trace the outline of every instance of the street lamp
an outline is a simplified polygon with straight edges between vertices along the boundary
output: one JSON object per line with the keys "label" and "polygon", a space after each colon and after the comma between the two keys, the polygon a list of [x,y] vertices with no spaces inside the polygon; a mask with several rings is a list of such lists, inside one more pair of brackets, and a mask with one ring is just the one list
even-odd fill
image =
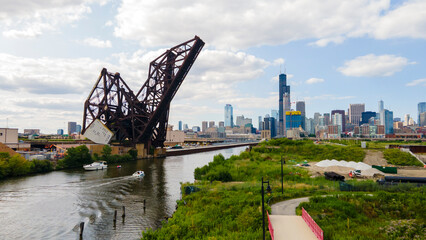
{"label": "street lamp", "polygon": [[272,191],[272,190],[269,184],[269,181],[263,181],[263,176],[262,178],[262,184],[261,188],[262,200],[262,210],[263,226],[263,240],[265,240],[265,218],[264,201],[264,184],[266,183],[268,184],[266,189],[267,193],[271,193]]}

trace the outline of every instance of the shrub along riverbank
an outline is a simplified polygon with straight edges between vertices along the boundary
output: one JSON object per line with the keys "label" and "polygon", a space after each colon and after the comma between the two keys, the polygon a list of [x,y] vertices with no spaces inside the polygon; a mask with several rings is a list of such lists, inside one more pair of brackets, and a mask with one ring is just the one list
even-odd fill
{"label": "shrub along riverbank", "polygon": [[[364,151],[360,148],[355,146],[317,145],[310,141],[292,141],[285,139],[278,139],[262,143],[248,151],[243,152],[237,156],[231,156],[228,160],[218,154],[208,165],[195,169],[194,176],[197,181],[193,184],[201,191],[187,195],[183,193],[182,200],[178,200],[178,207],[172,218],[163,222],[162,228],[155,230],[149,229],[143,232],[143,239],[262,239],[261,188],[261,177],[270,182],[272,189],[272,195],[266,196],[265,201],[270,203],[282,200],[306,196],[312,196],[327,195],[340,192],[338,183],[325,180],[324,177],[311,178],[306,170],[293,164],[299,161],[308,160],[339,159],[357,161],[361,161],[365,155]],[[284,194],[281,194],[281,156],[288,162],[284,166]],[[359,234],[355,230],[343,239],[366,239],[364,233]],[[375,192],[383,188],[376,188],[375,182],[365,182],[363,189]],[[343,212],[342,217],[346,221],[349,216],[363,218],[364,211],[355,216],[350,212]],[[374,228],[370,225],[373,221],[359,222],[359,227]],[[320,226],[328,230],[330,222],[322,221]],[[327,235],[327,239],[340,239],[340,235]],[[382,200],[377,200],[372,206],[377,206]],[[389,225],[383,224],[376,227],[385,227]],[[397,219],[407,219],[405,215]],[[388,217],[388,223],[394,218]],[[398,192],[396,188],[389,189]],[[405,193],[400,193],[402,199]],[[417,190],[424,194],[424,190]],[[316,220],[319,215],[314,214]],[[365,218],[371,218],[368,214]],[[187,183],[182,186],[190,185]]]}
{"label": "shrub along riverbank", "polygon": [[37,160],[27,161],[25,158],[18,154],[12,156],[8,153],[0,152],[0,179],[4,179],[10,177],[14,177],[19,176],[36,173],[40,173],[52,171],[53,167],[50,161],[46,160]]}

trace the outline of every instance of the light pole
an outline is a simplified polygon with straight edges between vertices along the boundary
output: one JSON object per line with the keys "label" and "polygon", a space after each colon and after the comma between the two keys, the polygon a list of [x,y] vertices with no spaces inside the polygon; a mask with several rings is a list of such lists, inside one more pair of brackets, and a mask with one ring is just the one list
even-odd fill
{"label": "light pole", "polygon": [[281,175],[282,189],[282,195],[283,193],[283,159],[281,155]]}
{"label": "light pole", "polygon": [[266,183],[268,184],[266,190],[269,194],[270,193],[272,192],[271,188],[269,184],[269,181],[263,181],[263,176],[262,178],[262,184],[261,188],[262,200],[262,211],[263,227],[263,240],[265,240],[265,218],[264,201],[264,184]]}

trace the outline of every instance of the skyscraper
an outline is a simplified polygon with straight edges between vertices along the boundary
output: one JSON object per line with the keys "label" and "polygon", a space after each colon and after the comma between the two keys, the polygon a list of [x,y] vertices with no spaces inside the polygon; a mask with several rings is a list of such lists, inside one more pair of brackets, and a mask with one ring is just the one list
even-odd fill
{"label": "skyscraper", "polygon": [[290,86],[287,85],[286,78],[286,74],[280,74],[279,77],[279,135],[284,135],[285,131],[285,111],[289,111],[290,109]]}
{"label": "skyscraper", "polygon": [[76,124],[77,126],[76,122],[68,122],[68,135],[72,135],[71,134],[76,132]]}
{"label": "skyscraper", "polygon": [[383,109],[384,111],[384,104],[383,100],[379,100],[381,101],[378,101],[378,113],[380,113]]}
{"label": "skyscraper", "polygon": [[233,109],[231,104],[226,104],[225,109],[225,127],[232,127],[234,126],[233,121]]}
{"label": "skyscraper", "polygon": [[426,102],[419,102],[418,105],[418,125],[421,121],[420,120],[420,114],[424,112],[426,112]]}
{"label": "skyscraper", "polygon": [[[324,125],[326,126],[330,125],[331,120],[330,113],[325,113],[323,114],[324,118]],[[303,122],[303,119],[302,120]]]}
{"label": "skyscraper", "polygon": [[209,121],[209,126],[207,127],[212,128],[215,126],[215,121]]}
{"label": "skyscraper", "polygon": [[337,113],[341,114],[342,116],[342,131],[343,133],[346,129],[345,126],[346,128],[346,124],[345,111],[343,110],[332,110],[331,113],[332,116]]}
{"label": "skyscraper", "polygon": [[275,127],[275,135],[273,136],[272,135],[272,131],[271,133],[271,137],[274,137],[275,137],[278,131],[279,131],[278,127],[279,129],[278,123],[279,115],[278,110],[271,110],[271,117],[273,117],[275,121],[274,125]]}
{"label": "skyscraper", "polygon": [[263,127],[262,116],[258,116],[258,129],[259,131],[263,130]]}
{"label": "skyscraper", "polygon": [[208,122],[206,121],[202,121],[202,126],[201,130],[202,132],[206,132],[208,126]]}
{"label": "skyscraper", "polygon": [[359,125],[360,119],[361,121],[362,113],[363,112],[365,112],[365,104],[350,104],[348,114],[349,112],[349,117],[350,123],[351,123],[356,126]]}
{"label": "skyscraper", "polygon": [[375,118],[377,114],[375,113],[377,112],[367,111],[366,112],[362,112],[362,117],[359,125],[365,124],[369,124],[369,119],[373,117],[374,118]]}
{"label": "skyscraper", "polygon": [[297,101],[296,104],[296,111],[300,111],[301,113],[301,125],[304,130],[306,130],[306,126],[304,125],[306,125],[305,120],[306,116],[305,107],[305,102],[303,101]]}
{"label": "skyscraper", "polygon": [[182,121],[179,121],[178,123],[179,131],[182,131]]}
{"label": "skyscraper", "polygon": [[299,128],[301,125],[301,112],[299,111],[287,111],[286,114],[286,129],[288,130],[296,128]]}
{"label": "skyscraper", "polygon": [[385,129],[385,134],[388,134],[393,133],[393,112],[386,109],[385,109],[380,112],[380,119],[381,125],[384,125]]}

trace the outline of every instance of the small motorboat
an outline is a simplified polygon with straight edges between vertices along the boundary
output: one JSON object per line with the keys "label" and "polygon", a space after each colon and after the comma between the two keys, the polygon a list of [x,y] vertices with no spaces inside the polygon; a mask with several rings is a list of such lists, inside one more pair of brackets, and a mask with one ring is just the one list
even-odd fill
{"label": "small motorboat", "polygon": [[138,170],[140,171],[137,171],[131,176],[136,177],[143,177],[144,175],[144,171]]}
{"label": "small motorboat", "polygon": [[121,165],[117,165],[117,168],[121,168]]}
{"label": "small motorboat", "polygon": [[105,161],[101,161],[99,162],[93,162],[92,164],[84,165],[83,168],[88,171],[98,170],[102,170],[107,168],[107,162]]}

